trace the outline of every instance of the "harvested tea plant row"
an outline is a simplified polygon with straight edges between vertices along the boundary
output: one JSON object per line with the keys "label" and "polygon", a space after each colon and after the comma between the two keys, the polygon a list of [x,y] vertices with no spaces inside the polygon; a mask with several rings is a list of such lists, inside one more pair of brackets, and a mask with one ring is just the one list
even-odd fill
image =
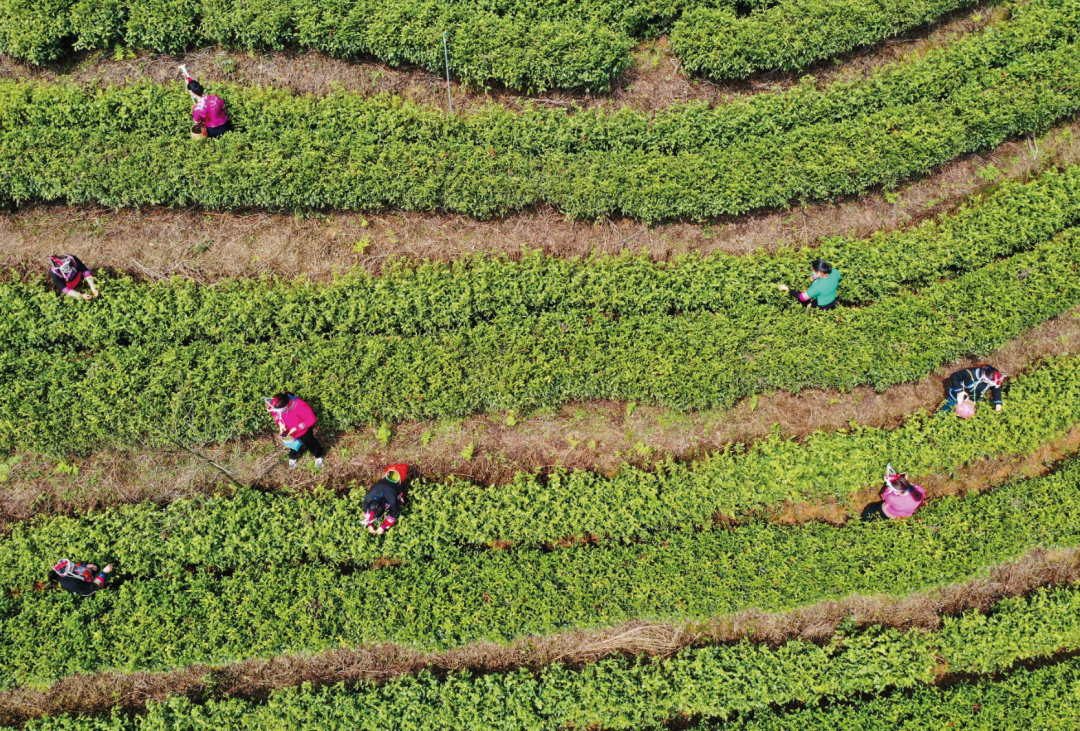
{"label": "harvested tea plant row", "polygon": [[843,273],[842,302],[867,303],[966,274],[1004,256],[1014,256],[1080,221],[1080,165],[1051,171],[1025,183],[1006,183],[987,195],[974,197],[956,212],[903,231],[875,235],[867,239],[831,238],[817,247],[775,255],[683,257],[670,264],[650,262],[646,256],[605,257],[583,261],[527,253],[520,262],[481,257],[452,264],[392,265],[379,278],[363,273],[349,274],[327,286],[303,280],[228,280],[204,287],[178,277],[164,282],[144,282],[129,278],[97,277],[106,295],[87,304],[56,296],[38,281],[0,284],[0,308],[9,315],[0,322],[0,345],[16,351],[31,349],[95,349],[114,345],[206,341],[251,342],[279,338],[367,335],[412,335],[469,327],[498,318],[528,317],[546,313],[599,313],[606,317],[716,312],[734,320],[764,316],[758,305],[790,310],[794,305],[774,284],[805,280],[812,258],[823,257]]}
{"label": "harvested tea plant row", "polygon": [[683,409],[726,406],[749,394],[812,387],[849,389],[866,383],[880,389],[925,375],[939,365],[969,354],[987,353],[1034,326],[1080,303],[1080,238],[1073,229],[1028,251],[920,292],[886,298],[865,308],[817,314],[758,305],[763,316],[734,322],[706,312],[675,317],[651,315],[604,319],[601,313],[496,319],[469,329],[406,339],[397,336],[273,341],[253,344],[234,343],[113,347],[92,353],[0,353],[0,386],[6,389],[8,409],[0,415],[0,447],[53,452],[86,452],[105,444],[145,445],[218,441],[267,429],[267,417],[260,397],[288,389],[312,402],[324,428],[512,409],[520,411],[593,398],[637,400]]}
{"label": "harvested tea plant row", "polygon": [[[859,632],[839,631],[824,645],[795,640],[773,650],[748,643],[685,650],[670,659],[654,660],[611,657],[574,671],[556,663],[540,670],[476,676],[458,672],[441,679],[428,672],[392,679],[381,685],[363,683],[350,689],[342,685],[313,689],[309,686],[276,690],[265,702],[228,698],[199,703],[181,697],[149,705],[144,716],[116,713],[112,718],[44,719],[28,724],[29,729],[132,729],[183,728],[195,723],[222,729],[271,728],[287,723],[292,728],[347,728],[488,729],[534,731],[586,727],[630,729],[659,725],[677,716],[703,716],[714,722],[796,704],[812,706],[823,701],[908,689],[923,693],[945,673],[982,674],[1007,671],[1016,663],[1080,647],[1080,591],[1066,588],[1042,589],[1030,597],[1002,601],[986,615],[977,613],[946,619],[941,630],[930,633],[873,628]],[[1021,671],[998,681],[1007,684],[1026,674]],[[1075,672],[1073,660],[1062,664]]]}
{"label": "harvested tea plant row", "polygon": [[698,104],[679,105],[653,117],[625,110],[616,113],[533,110],[514,112],[495,106],[457,117],[384,96],[368,100],[341,91],[323,98],[297,97],[269,89],[223,87],[236,130],[205,145],[187,138],[189,101],[182,88],[143,84],[95,89],[31,82],[0,82],[0,200],[16,204],[34,201],[96,202],[112,206],[156,204],[235,208],[375,210],[379,209],[448,210],[485,218],[547,202],[571,216],[586,218],[623,214],[646,221],[705,218],[860,192],[926,172],[958,155],[994,146],[1014,136],[1043,130],[1080,110],[1080,53],[1076,45],[1080,8],[1079,0],[1034,0],[988,31],[880,71],[869,79],[836,84],[819,91],[808,82],[787,93],[762,95],[710,109]]}
{"label": "harvested tea plant row", "polygon": [[[118,507],[80,517],[56,516],[18,525],[0,542],[0,589],[31,591],[48,556],[93,556],[101,564],[116,563],[127,577],[146,578],[208,565],[227,572],[294,565],[298,562],[373,564],[380,559],[411,561],[486,545],[513,545],[518,549],[555,544],[568,537],[589,537],[626,543],[668,532],[710,529],[717,513],[740,517],[787,501],[817,504],[834,497],[843,502],[868,486],[880,483],[886,460],[917,476],[956,470],[981,458],[1029,454],[1080,424],[1080,356],[1053,360],[1032,373],[1017,377],[1008,394],[1008,409],[1000,414],[987,409],[967,423],[947,415],[917,415],[895,430],[861,428],[848,433],[818,434],[801,443],[774,437],[746,449],[738,445],[690,465],[668,461],[652,472],[627,466],[610,479],[587,471],[559,472],[546,479],[521,473],[510,485],[485,487],[462,481],[413,481],[401,524],[378,540],[358,529],[364,491],[360,488],[347,495],[273,495],[244,489],[231,496],[177,501],[165,506],[146,503]],[[447,510],[448,505],[467,505],[469,510]]]}
{"label": "harvested tea plant row", "polygon": [[47,683],[74,673],[153,670],[348,647],[374,642],[399,642],[437,650],[484,639],[504,641],[529,635],[606,626],[645,616],[661,621],[697,620],[751,608],[779,611],[831,599],[883,591],[899,596],[980,576],[989,568],[1040,547],[1075,547],[1080,541],[1080,462],[1070,461],[1051,476],[1011,482],[985,494],[935,501],[909,521],[789,527],[754,521],[733,528],[665,533],[629,543],[613,541],[546,552],[524,550],[444,552],[426,559],[370,570],[350,564],[245,569],[226,574],[198,569],[147,579],[132,578],[84,603],[61,591],[4,593],[0,601],[6,632],[0,639],[0,678],[4,687]]}

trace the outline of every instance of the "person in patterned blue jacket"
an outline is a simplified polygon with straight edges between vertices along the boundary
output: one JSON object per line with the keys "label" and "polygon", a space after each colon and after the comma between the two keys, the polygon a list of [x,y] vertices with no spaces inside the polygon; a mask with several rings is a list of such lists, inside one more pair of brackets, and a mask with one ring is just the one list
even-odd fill
{"label": "person in patterned blue jacket", "polygon": [[960,394],[965,393],[973,401],[988,396],[993,402],[997,411],[1002,411],[1002,385],[1007,375],[989,365],[984,365],[955,371],[949,378],[946,393],[947,399],[941,410],[945,412],[951,412],[956,405]]}

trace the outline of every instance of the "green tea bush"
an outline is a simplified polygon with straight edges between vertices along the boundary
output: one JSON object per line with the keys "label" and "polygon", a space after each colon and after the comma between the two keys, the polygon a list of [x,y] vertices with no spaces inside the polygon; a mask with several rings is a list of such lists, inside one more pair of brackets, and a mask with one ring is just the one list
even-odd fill
{"label": "green tea bush", "polygon": [[776,69],[795,70],[869,44],[873,44],[929,22],[958,9],[975,5],[974,0],[805,0],[787,0],[778,4],[756,10],[748,15],[739,15],[730,8],[695,8],[685,13],[673,26],[671,44],[687,72],[721,78],[743,78],[757,72]]}
{"label": "green tea bush", "polygon": [[[39,65],[62,58],[69,50],[107,48],[117,44],[174,55],[212,42],[237,49],[282,49],[293,46],[346,58],[373,56],[395,65],[417,65],[440,74],[446,70],[441,34],[447,32],[451,72],[465,82],[485,86],[493,83],[536,92],[557,88],[578,88],[593,91],[607,90],[629,66],[633,40],[622,30],[599,17],[618,14],[614,7],[600,2],[593,13],[588,8],[567,12],[569,4],[553,13],[502,13],[481,3],[402,2],[398,0],[321,0],[311,3],[286,0],[52,0],[46,3],[4,0],[0,4],[0,50]],[[634,5],[642,23],[649,23],[661,11],[653,1]]]}
{"label": "green tea bush", "polygon": [[[1076,648],[1080,642],[1079,602],[1076,590],[1039,590],[1031,600],[1009,600],[994,607],[989,618],[972,612],[936,633],[872,629],[856,634],[839,633],[821,646],[797,640],[771,650],[747,643],[685,650],[667,660],[608,658],[574,672],[556,663],[533,673],[524,671],[478,677],[459,672],[438,680],[428,673],[392,679],[380,687],[368,685],[314,689],[308,686],[275,691],[265,703],[226,698],[201,705],[179,697],[149,707],[147,716],[75,721],[61,727],[54,718],[30,723],[28,729],[113,729],[185,728],[196,722],[221,729],[277,728],[288,722],[292,728],[339,729],[337,719],[350,719],[344,728],[375,729],[390,727],[434,729],[455,728],[534,731],[595,726],[610,729],[653,727],[678,716],[699,715],[715,722],[751,713],[770,714],[776,706],[814,705],[825,700],[902,689],[941,696],[950,692],[924,687],[934,679],[942,654],[953,672],[968,669],[953,663],[952,646],[966,644],[1010,663],[1041,656],[1044,646],[1009,632],[1018,623],[1043,635],[1052,628],[1059,648]],[[1053,673],[1066,678],[1079,677],[1075,660],[1037,672],[1040,694],[1054,696]],[[1021,671],[990,686],[1009,687],[1028,674]],[[307,725],[295,726],[300,717]]]}
{"label": "green tea bush", "polygon": [[[5,631],[0,637],[0,684],[42,683],[73,673],[110,669],[133,671],[359,645],[371,642],[401,642],[437,649],[481,639],[505,640],[530,634],[610,625],[637,618],[665,621],[696,620],[750,608],[778,611],[861,593],[900,595],[973,578],[995,564],[1016,559],[1034,548],[1072,547],[1080,544],[1080,463],[1071,460],[1050,477],[1016,481],[976,496],[943,499],[927,505],[912,519],[868,524],[856,521],[842,527],[814,523],[793,527],[756,521],[729,528],[663,532],[637,541],[575,546],[550,552],[531,550],[454,550],[380,569],[309,555],[296,555],[294,564],[221,571],[201,564],[144,578],[133,576],[86,602],[62,591],[5,591],[0,599]],[[1054,630],[1051,622],[1023,642],[1041,653]],[[264,533],[248,540],[261,541],[268,559],[272,554],[271,537]],[[103,560],[109,547],[101,546],[85,560]],[[57,556],[39,556],[41,576]],[[976,664],[978,654],[967,654],[960,663]],[[999,654],[988,658],[989,667],[1004,663]],[[172,540],[165,530],[156,541]],[[354,515],[355,531],[364,530]]]}
{"label": "green tea bush", "polygon": [[773,437],[748,448],[735,446],[690,465],[665,461],[653,472],[626,466],[611,479],[587,471],[559,472],[546,479],[520,473],[510,485],[485,487],[454,479],[439,483],[417,478],[411,485],[404,520],[383,538],[375,540],[355,528],[366,485],[346,496],[277,496],[244,489],[231,497],[179,501],[163,507],[150,503],[122,506],[80,517],[52,517],[16,526],[0,544],[0,587],[31,591],[44,556],[99,556],[124,567],[125,576],[149,577],[164,571],[179,573],[189,566],[213,566],[222,571],[291,565],[302,560],[373,563],[380,558],[411,560],[468,547],[509,542],[520,548],[549,546],[569,536],[588,536],[624,542],[647,539],[658,531],[708,529],[717,512],[741,516],[788,501],[819,503],[834,498],[846,503],[854,492],[879,483],[887,460],[914,475],[955,470],[981,457],[1028,454],[1080,424],[1080,357],[1055,360],[1039,370],[1015,379],[1003,413],[984,410],[968,423],[949,416],[917,416],[895,430],[860,428],[850,433],[817,434],[802,443]]}
{"label": "green tea bush", "polygon": [[871,78],[816,90],[808,83],[786,93],[761,95],[710,109],[701,104],[680,105],[652,117],[636,112],[509,110],[495,105],[456,117],[386,96],[367,100],[343,91],[318,98],[256,88],[228,87],[213,90],[224,95],[237,131],[204,145],[187,137],[190,101],[178,83],[168,87],[146,84],[90,90],[72,85],[0,81],[0,203],[62,200],[120,206],[155,204],[236,208],[373,210],[394,207],[416,210],[450,210],[485,218],[539,204],[552,204],[571,216],[588,218],[623,214],[647,221],[705,218],[860,192],[925,172],[964,153],[993,146],[1015,135],[1038,132],[1080,110],[1080,53],[1074,42],[1080,23],[1078,0],[1034,0],[1007,22],[916,60],[883,69]]}
{"label": "green tea bush", "polygon": [[601,312],[610,317],[714,312],[736,321],[748,305],[765,304],[789,310],[794,303],[775,289],[774,282],[805,283],[812,258],[823,257],[843,272],[842,303],[870,302],[968,273],[995,259],[1019,253],[1080,221],[1080,165],[1061,172],[1052,171],[1027,183],[1007,183],[952,214],[903,232],[877,233],[866,240],[835,237],[813,249],[740,257],[723,254],[681,257],[672,264],[652,264],[646,256],[569,260],[527,253],[520,262],[485,257],[452,264],[395,265],[378,277],[352,273],[325,287],[302,280],[229,280],[205,287],[181,278],[153,284],[98,275],[107,296],[85,303],[57,296],[39,282],[0,284],[0,308],[9,315],[0,320],[0,346],[12,349],[94,349],[121,344],[208,341],[259,342],[270,338],[375,335],[412,335],[469,327],[498,318],[527,317],[543,313]]}
{"label": "green tea bush", "polygon": [[971,354],[987,354],[1024,331],[1080,303],[1080,234],[1070,228],[1055,240],[915,294],[895,295],[863,308],[822,313],[747,304],[744,317],[730,319],[711,313],[633,315],[616,318],[586,311],[497,318],[470,328],[413,337],[377,336],[307,338],[278,337],[264,342],[201,342],[108,347],[94,352],[0,351],[0,385],[7,408],[0,413],[0,448],[54,452],[94,450],[105,444],[169,444],[169,436],[190,442],[216,441],[266,430],[268,422],[260,397],[285,389],[303,395],[314,407],[324,429],[508,409],[520,411],[590,398],[637,400],[682,409],[728,406],[743,396],[780,389],[796,391],[809,387],[849,389],[866,383],[880,389],[923,376],[941,364]]}

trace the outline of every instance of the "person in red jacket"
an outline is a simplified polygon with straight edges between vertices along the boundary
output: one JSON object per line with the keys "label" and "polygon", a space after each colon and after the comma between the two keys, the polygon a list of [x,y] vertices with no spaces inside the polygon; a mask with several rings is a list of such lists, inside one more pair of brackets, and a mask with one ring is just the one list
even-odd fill
{"label": "person in red jacket", "polygon": [[[387,467],[382,478],[368,490],[364,498],[363,506],[365,525],[370,533],[381,535],[395,525],[400,514],[400,509],[404,502],[404,484],[407,477],[408,468],[406,464],[397,464]],[[374,524],[381,518],[383,519],[377,529]]]}
{"label": "person in red jacket", "polygon": [[882,501],[869,504],[862,512],[861,519],[867,521],[884,518],[889,519],[896,519],[909,517],[918,509],[925,499],[925,491],[921,486],[915,485],[909,481],[906,474],[896,474],[890,464],[886,466],[885,484],[881,493]]}
{"label": "person in red jacket", "polygon": [[323,465],[324,449],[315,437],[312,428],[317,420],[311,408],[306,402],[294,395],[279,393],[272,398],[264,399],[268,409],[278,428],[279,435],[289,451],[289,469],[295,468],[301,450],[306,447],[315,458],[315,466],[320,469]]}
{"label": "person in red jacket", "polygon": [[49,578],[54,578],[64,590],[82,597],[87,597],[106,587],[113,569],[112,565],[108,565],[99,573],[95,576],[98,569],[97,565],[72,562],[68,559],[61,559],[52,568]]}

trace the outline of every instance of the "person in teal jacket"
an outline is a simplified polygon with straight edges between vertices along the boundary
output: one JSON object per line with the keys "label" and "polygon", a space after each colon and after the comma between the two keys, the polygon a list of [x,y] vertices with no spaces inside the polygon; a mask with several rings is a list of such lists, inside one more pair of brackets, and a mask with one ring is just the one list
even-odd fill
{"label": "person in teal jacket", "polygon": [[[812,262],[811,283],[807,290],[803,292],[791,292],[794,297],[801,303],[823,310],[830,310],[836,307],[837,291],[841,278],[841,273],[822,259],[816,259]],[[777,286],[781,291],[790,292],[787,285],[781,284]]]}

